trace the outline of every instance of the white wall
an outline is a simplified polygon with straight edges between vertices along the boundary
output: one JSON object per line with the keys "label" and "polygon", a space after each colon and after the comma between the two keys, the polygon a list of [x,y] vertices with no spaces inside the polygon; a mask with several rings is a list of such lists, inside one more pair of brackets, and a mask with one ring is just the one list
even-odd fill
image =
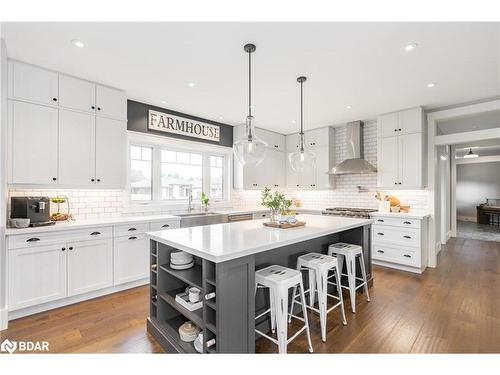
{"label": "white wall", "polygon": [[6,251],[5,243],[6,211],[7,191],[6,182],[6,139],[7,117],[7,59],[6,48],[3,36],[3,25],[0,24],[0,330],[5,329],[7,325],[6,294]]}
{"label": "white wall", "polygon": [[487,163],[457,164],[456,179],[456,197],[457,219],[461,220],[476,221],[476,206],[481,203],[485,203],[485,198],[500,198],[500,162],[489,162]]}

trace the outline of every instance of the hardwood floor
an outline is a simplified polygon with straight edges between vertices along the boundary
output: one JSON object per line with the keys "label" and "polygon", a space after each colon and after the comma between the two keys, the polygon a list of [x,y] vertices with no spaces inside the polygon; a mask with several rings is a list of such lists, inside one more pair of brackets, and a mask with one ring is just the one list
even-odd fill
{"label": "hardwood floor", "polygon": [[[362,295],[358,295],[356,315],[346,310],[348,326],[341,326],[338,311],[329,314],[327,342],[321,343],[318,314],[310,314],[313,347],[316,353],[500,353],[500,243],[463,239],[451,239],[439,254],[439,266],[435,269],[428,268],[422,276],[374,266],[375,285],[371,290],[371,302],[366,302]],[[161,347],[146,333],[145,320],[148,314],[148,287],[134,289],[10,322],[9,329],[0,333],[0,341],[6,338],[13,340],[48,340],[51,353],[109,353],[124,352],[129,353],[162,352]],[[307,353],[306,336],[302,334],[288,346],[288,351],[292,353]],[[257,343],[257,352],[276,352],[276,346],[261,338]]]}

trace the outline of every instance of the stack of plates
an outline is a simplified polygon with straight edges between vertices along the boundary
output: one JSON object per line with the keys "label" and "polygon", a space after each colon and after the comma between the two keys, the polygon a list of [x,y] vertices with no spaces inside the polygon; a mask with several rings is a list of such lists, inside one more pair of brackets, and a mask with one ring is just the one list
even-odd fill
{"label": "stack of plates", "polygon": [[173,269],[177,270],[181,270],[188,269],[194,266],[194,260],[192,255],[183,251],[175,251],[170,254],[170,267]]}

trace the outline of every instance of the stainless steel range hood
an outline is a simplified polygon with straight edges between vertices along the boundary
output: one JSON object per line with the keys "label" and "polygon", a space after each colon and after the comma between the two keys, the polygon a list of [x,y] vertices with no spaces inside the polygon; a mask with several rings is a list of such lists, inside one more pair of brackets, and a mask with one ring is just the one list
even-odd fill
{"label": "stainless steel range hood", "polygon": [[328,174],[342,175],[345,174],[365,174],[377,172],[377,169],[370,163],[363,159],[363,137],[362,128],[363,124],[360,120],[355,122],[351,122],[347,124],[346,141],[346,151],[347,155],[346,159],[337,165],[328,172]]}

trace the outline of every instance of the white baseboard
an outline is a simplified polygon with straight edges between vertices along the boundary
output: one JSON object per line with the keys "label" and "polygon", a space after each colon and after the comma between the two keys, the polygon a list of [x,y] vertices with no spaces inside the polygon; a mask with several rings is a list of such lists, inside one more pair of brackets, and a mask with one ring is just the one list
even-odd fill
{"label": "white baseboard", "polygon": [[435,246],[435,250],[436,256],[438,255],[441,250],[442,246],[441,242],[437,242]]}
{"label": "white baseboard", "polygon": [[4,330],[8,328],[8,311],[5,307],[5,309],[0,309],[0,331]]}
{"label": "white baseboard", "polygon": [[75,296],[69,297],[54,301],[13,311],[8,311],[8,321],[46,311],[80,302],[125,290],[144,285],[149,284],[149,278],[138,280],[120,285],[99,290]]}

